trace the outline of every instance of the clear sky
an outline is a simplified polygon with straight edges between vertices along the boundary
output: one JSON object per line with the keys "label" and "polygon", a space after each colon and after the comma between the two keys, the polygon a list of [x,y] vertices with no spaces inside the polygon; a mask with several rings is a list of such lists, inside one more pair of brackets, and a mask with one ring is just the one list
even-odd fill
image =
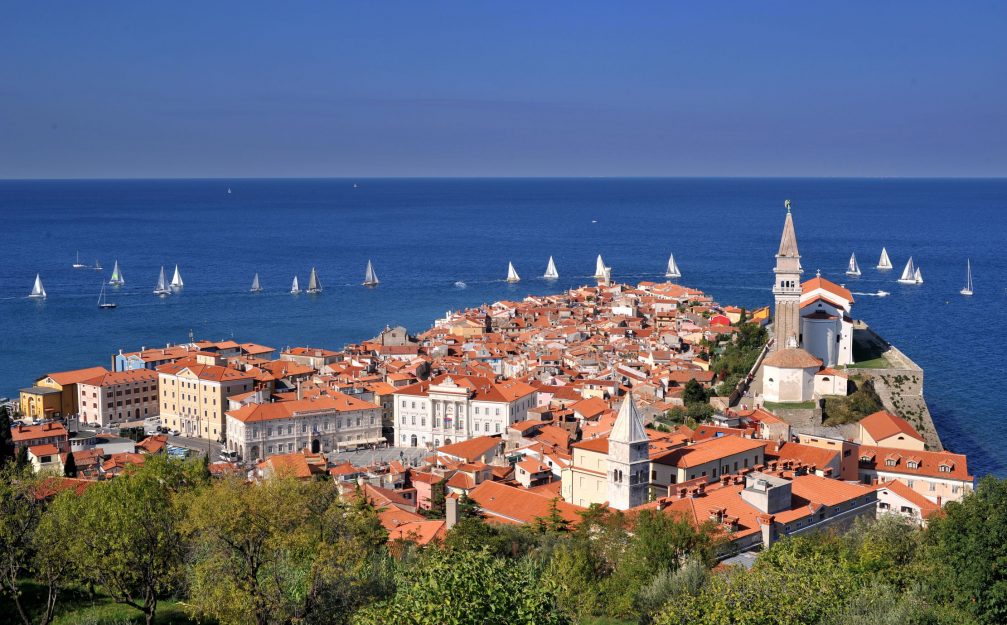
{"label": "clear sky", "polygon": [[1,0],[0,21],[0,178],[106,177],[627,176],[997,176],[1007,175],[1007,2],[825,2],[461,1],[321,1],[20,2]]}

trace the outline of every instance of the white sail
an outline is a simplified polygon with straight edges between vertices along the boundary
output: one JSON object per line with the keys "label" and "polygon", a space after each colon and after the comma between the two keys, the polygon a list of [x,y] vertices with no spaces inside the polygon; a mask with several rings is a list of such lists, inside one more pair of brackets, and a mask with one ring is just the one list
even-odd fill
{"label": "white sail", "polygon": [[86,266],[87,265],[81,263],[79,256],[79,251],[77,251],[76,254],[76,259],[73,265],[72,264],[73,268],[85,268]]}
{"label": "white sail", "polygon": [[670,254],[665,275],[666,278],[680,278],[681,274],[680,270],[674,258],[673,254]]}
{"label": "white sail", "polygon": [[883,247],[879,261],[875,269],[884,270],[891,270],[893,266],[889,257],[887,251],[885,247]]}
{"label": "white sail", "polygon": [[508,274],[506,280],[508,282],[515,283],[520,281],[520,278],[513,265],[512,262],[509,262],[508,269]]}
{"label": "white sail", "polygon": [[109,285],[120,286],[126,284],[116,259],[113,269],[111,277],[109,281]]}
{"label": "white sail", "polygon": [[306,292],[312,294],[321,292],[322,290],[319,279],[318,279],[316,270],[313,266],[309,278],[308,288],[307,286]]}
{"label": "white sail", "polygon": [[365,279],[363,283],[364,286],[377,286],[379,283],[378,277],[377,277],[372,264],[371,260],[368,261],[365,273]]}
{"label": "white sail", "polygon": [[178,265],[176,264],[172,280],[170,284],[171,287],[177,289],[184,287],[184,284],[179,271]]}
{"label": "white sail", "polygon": [[908,284],[916,284],[916,269],[912,257],[910,257],[901,276],[898,280],[899,283]]}
{"label": "white sail", "polygon": [[607,278],[608,273],[607,268],[603,260],[601,255],[599,254],[596,261],[596,268],[594,276],[596,279],[603,280]]}
{"label": "white sail", "polygon": [[967,270],[966,283],[964,287],[960,292],[963,295],[969,296],[973,295],[973,288],[971,271],[971,267],[970,258],[967,261]]}
{"label": "white sail", "polygon": [[250,291],[253,292],[259,292],[263,290],[260,285],[258,273],[255,273],[253,279],[252,285]]}
{"label": "white sail", "polygon": [[40,274],[37,274],[33,287],[29,295],[30,298],[43,299],[47,297],[47,295],[40,278]]}
{"label": "white sail", "polygon": [[854,252],[850,257],[846,274],[850,276],[861,276],[861,271],[859,267]]}
{"label": "white sail", "polygon": [[923,281],[920,269],[918,265],[915,270],[914,276],[914,280],[915,284],[921,284],[924,282]]}
{"label": "white sail", "polygon": [[293,294],[297,294],[300,293],[300,290],[297,276],[295,275],[293,279],[291,290],[290,292]]}
{"label": "white sail", "polygon": [[171,290],[168,286],[164,269],[163,265],[160,270],[159,278],[154,293],[162,296],[171,294]]}
{"label": "white sail", "polygon": [[554,262],[553,256],[550,256],[548,261],[547,268],[543,276],[544,278],[549,279],[559,279],[559,274]]}
{"label": "white sail", "polygon": [[103,269],[99,261],[96,258],[93,268],[96,271],[100,271]]}

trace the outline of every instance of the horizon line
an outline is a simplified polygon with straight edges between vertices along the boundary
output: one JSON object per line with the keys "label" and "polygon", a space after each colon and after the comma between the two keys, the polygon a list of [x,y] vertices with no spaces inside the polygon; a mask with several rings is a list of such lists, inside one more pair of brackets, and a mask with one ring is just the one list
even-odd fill
{"label": "horizon line", "polygon": [[763,176],[751,175],[586,175],[486,175],[389,176],[368,175],[364,176],[235,176],[231,177],[213,176],[152,176],[102,177],[0,177],[0,182],[102,182],[151,181],[267,181],[271,180],[296,181],[320,181],[324,180],[343,181],[388,180],[1006,180],[1007,176],[925,175],[770,175]]}

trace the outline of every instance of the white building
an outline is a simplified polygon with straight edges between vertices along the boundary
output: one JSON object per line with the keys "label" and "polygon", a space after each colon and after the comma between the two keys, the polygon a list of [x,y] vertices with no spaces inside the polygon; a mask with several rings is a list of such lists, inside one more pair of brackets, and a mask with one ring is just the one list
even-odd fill
{"label": "white building", "polygon": [[822,278],[819,274],[814,278],[803,283],[800,300],[801,322],[801,344],[805,349],[823,362],[826,367],[853,364],[853,321],[850,315],[854,298],[848,289]]}
{"label": "white building", "polygon": [[315,453],[379,444],[384,441],[381,435],[381,406],[343,394],[331,392],[327,395],[304,399],[258,404],[248,404],[226,413],[227,433],[226,450],[238,452],[244,461],[259,460],[274,454],[287,453],[306,448]]}
{"label": "white building", "polygon": [[813,356],[804,349],[792,348],[773,351],[763,360],[763,400],[770,402],[803,402],[813,398],[815,377],[822,364],[821,360]]}
{"label": "white building", "polygon": [[517,380],[496,381],[485,377],[441,375],[428,382],[423,382],[399,389],[394,394],[395,445],[400,446],[421,446],[432,448],[485,435],[502,434],[510,424],[526,419],[528,410],[536,406],[536,392],[534,387]]}
{"label": "white building", "polygon": [[100,427],[106,427],[128,421],[148,418],[159,415],[158,389],[158,373],[148,369],[140,369],[105,373],[77,384],[78,404],[80,423]]}

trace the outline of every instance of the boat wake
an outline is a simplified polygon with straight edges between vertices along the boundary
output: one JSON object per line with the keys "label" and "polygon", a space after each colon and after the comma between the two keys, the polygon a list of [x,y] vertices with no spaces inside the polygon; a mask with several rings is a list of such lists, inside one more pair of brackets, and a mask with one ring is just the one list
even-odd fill
{"label": "boat wake", "polygon": [[864,296],[885,297],[891,294],[886,291],[881,290],[872,293],[864,292],[852,292],[853,295]]}

